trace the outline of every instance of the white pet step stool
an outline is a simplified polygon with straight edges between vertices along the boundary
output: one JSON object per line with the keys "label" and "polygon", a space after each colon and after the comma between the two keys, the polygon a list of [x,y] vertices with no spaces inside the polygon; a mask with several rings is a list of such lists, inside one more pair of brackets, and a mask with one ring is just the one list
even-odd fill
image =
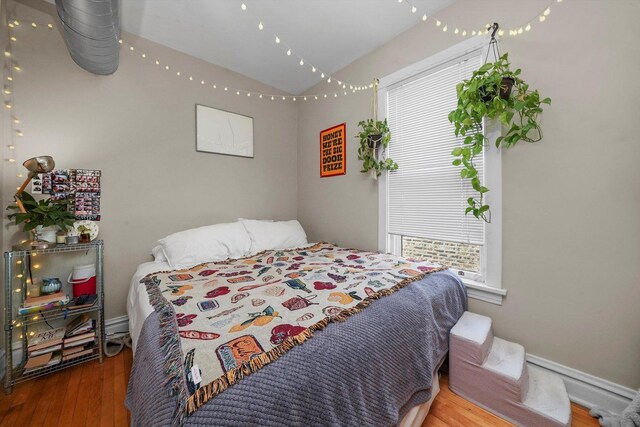
{"label": "white pet step stool", "polygon": [[548,426],[571,426],[570,402],[562,378],[537,368],[527,366],[525,358],[525,350],[523,346],[493,336],[492,319],[466,311],[450,332],[449,376],[449,388],[458,395],[517,425],[529,427]]}

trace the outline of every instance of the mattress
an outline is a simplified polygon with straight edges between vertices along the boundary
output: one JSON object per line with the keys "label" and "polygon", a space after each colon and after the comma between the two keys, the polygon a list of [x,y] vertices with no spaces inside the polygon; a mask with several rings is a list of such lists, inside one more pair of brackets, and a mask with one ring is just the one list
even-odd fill
{"label": "mattress", "polygon": [[[422,422],[438,390],[437,369],[445,358],[448,348],[448,333],[466,307],[466,293],[458,278],[452,274],[441,271],[377,301],[361,313],[339,324],[332,324],[306,343],[291,350],[279,360],[244,379],[207,403],[184,421],[186,425],[280,425],[283,421],[290,425],[341,425],[360,424],[413,426]],[[140,265],[132,279],[127,303],[132,337],[136,354],[126,403],[132,413],[132,425],[168,424],[175,409],[175,397],[168,394],[162,375],[164,359],[159,346],[159,323],[157,314],[149,303],[147,292],[140,279],[153,272],[171,270],[166,263],[149,262]]]}

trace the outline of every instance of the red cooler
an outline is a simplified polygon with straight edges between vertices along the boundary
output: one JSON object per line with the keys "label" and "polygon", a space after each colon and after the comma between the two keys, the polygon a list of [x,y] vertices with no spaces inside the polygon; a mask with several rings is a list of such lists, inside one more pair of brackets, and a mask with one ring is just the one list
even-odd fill
{"label": "red cooler", "polygon": [[96,277],[95,264],[89,264],[91,265],[78,266],[74,267],[72,273],[69,274],[68,283],[73,284],[73,296],[76,297],[85,294],[96,294]]}

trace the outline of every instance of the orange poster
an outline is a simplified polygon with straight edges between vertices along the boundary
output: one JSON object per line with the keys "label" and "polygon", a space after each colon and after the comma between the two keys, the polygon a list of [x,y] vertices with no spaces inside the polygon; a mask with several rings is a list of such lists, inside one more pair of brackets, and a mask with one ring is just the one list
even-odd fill
{"label": "orange poster", "polygon": [[320,132],[320,177],[327,177],[346,174],[346,123],[345,123],[326,129]]}

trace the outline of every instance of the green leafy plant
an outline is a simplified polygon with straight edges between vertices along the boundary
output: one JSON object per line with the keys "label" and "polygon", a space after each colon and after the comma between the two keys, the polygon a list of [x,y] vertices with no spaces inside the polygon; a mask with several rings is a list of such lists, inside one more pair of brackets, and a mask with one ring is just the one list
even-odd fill
{"label": "green leafy plant", "polygon": [[[39,226],[46,227],[55,226],[64,231],[71,227],[75,220],[75,216],[67,210],[68,202],[64,200],[56,201],[49,198],[37,201],[28,192],[23,192],[19,197],[27,213],[18,212],[7,215],[9,219],[14,221],[16,225],[23,224],[23,231],[28,232],[33,230]],[[15,204],[7,206],[7,210],[19,210],[19,207]]]}
{"label": "green leafy plant", "polygon": [[388,126],[387,120],[381,121],[370,119],[357,123],[362,129],[357,136],[360,140],[360,146],[358,150],[358,159],[364,163],[361,172],[365,173],[370,171],[375,180],[386,170],[393,171],[398,169],[398,164],[390,158],[386,158],[386,151],[389,145],[391,139],[391,135]]}
{"label": "green leafy plant", "polygon": [[535,142],[542,140],[542,131],[537,121],[538,114],[542,112],[541,104],[551,104],[551,98],[541,99],[537,90],[530,90],[529,85],[520,78],[521,70],[511,71],[507,53],[494,62],[485,64],[472,74],[471,78],[457,85],[457,93],[458,99],[457,108],[449,113],[448,118],[455,127],[455,135],[464,137],[463,146],[453,149],[452,154],[456,159],[452,162],[454,166],[461,166],[461,178],[470,180],[473,189],[479,193],[479,197],[470,197],[467,201],[469,206],[465,209],[465,214],[471,213],[477,218],[490,223],[490,207],[484,203],[484,194],[490,190],[482,185],[473,161],[485,148],[489,146],[489,141],[482,131],[484,119],[499,120],[503,130],[502,135],[495,140],[496,149],[502,146],[511,147],[520,141]]}

